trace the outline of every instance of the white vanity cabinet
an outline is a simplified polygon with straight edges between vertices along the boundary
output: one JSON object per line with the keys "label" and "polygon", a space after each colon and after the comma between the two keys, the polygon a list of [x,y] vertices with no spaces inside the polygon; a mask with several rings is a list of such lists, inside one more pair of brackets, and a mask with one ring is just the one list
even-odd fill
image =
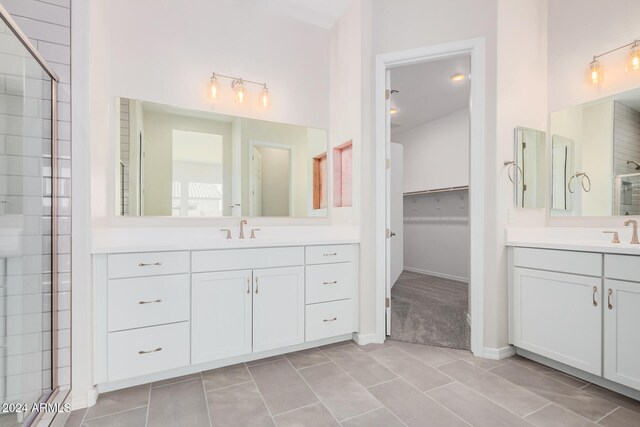
{"label": "white vanity cabinet", "polygon": [[640,323],[640,256],[519,247],[510,248],[509,312],[510,316],[510,343],[519,348],[596,376],[587,379],[593,382],[599,377],[640,391],[640,335],[637,330]]}
{"label": "white vanity cabinet", "polygon": [[357,246],[350,244],[332,245],[240,248],[94,255],[95,357],[95,383],[109,390],[186,374],[348,339],[357,329]]}
{"label": "white vanity cabinet", "polygon": [[604,377],[632,388],[640,390],[640,334],[638,330],[640,326],[640,257],[608,254],[605,257],[605,274],[604,287],[605,291],[604,314]]}

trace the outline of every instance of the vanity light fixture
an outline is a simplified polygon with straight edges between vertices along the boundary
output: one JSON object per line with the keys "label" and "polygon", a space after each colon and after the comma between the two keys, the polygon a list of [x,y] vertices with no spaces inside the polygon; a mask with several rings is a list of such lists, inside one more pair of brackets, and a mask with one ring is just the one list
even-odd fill
{"label": "vanity light fixture", "polygon": [[466,75],[463,73],[456,73],[451,76],[450,79],[453,82],[460,82],[465,80],[466,79]]}
{"label": "vanity light fixture", "polygon": [[220,86],[218,81],[220,78],[231,80],[231,86],[234,96],[234,101],[239,104],[245,104],[248,98],[247,84],[258,85],[262,87],[259,98],[259,104],[260,108],[265,109],[269,108],[270,104],[270,94],[266,83],[253,81],[244,79],[243,78],[213,73],[210,79],[208,89],[208,95],[212,100],[216,100],[220,98],[221,92]]}
{"label": "vanity light fixture", "polygon": [[592,84],[598,84],[602,82],[604,75],[599,58],[625,48],[630,48],[630,52],[626,67],[627,71],[640,71],[640,39],[636,39],[630,43],[620,46],[598,55],[594,55],[592,60],[589,64],[589,78]]}

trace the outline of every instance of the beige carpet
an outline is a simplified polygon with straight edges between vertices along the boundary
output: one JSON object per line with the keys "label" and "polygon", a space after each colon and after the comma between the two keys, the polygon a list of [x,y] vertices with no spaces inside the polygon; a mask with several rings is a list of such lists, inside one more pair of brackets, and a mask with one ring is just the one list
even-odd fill
{"label": "beige carpet", "polygon": [[391,338],[400,341],[445,347],[451,348],[470,349],[470,329],[467,323],[466,318],[468,307],[468,283],[404,271],[393,287],[391,293]]}

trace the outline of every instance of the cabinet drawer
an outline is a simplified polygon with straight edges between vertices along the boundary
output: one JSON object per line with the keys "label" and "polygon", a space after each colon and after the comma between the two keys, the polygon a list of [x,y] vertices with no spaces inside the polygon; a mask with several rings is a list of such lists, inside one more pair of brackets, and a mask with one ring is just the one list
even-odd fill
{"label": "cabinet drawer", "polygon": [[174,324],[110,333],[108,337],[108,379],[112,381],[139,376],[189,365],[189,322],[183,322]]}
{"label": "cabinet drawer", "polygon": [[148,252],[142,253],[112,254],[108,256],[108,279],[174,274],[189,273],[189,252],[184,251],[178,252]]}
{"label": "cabinet drawer", "polygon": [[631,281],[640,282],[640,256],[616,255],[605,254],[605,277],[607,278]]}
{"label": "cabinet drawer", "polygon": [[350,299],[306,306],[306,342],[347,334],[355,331],[355,313],[354,302]]}
{"label": "cabinet drawer", "polygon": [[564,273],[601,277],[602,273],[602,254],[594,253],[580,252],[527,248],[519,248],[514,248],[514,266],[541,270],[556,271]]}
{"label": "cabinet drawer", "polygon": [[353,261],[354,256],[353,245],[333,245],[329,246],[312,246],[306,247],[306,264],[319,264],[343,262],[348,262]]}
{"label": "cabinet drawer", "polygon": [[352,298],[354,293],[354,264],[350,262],[344,263],[312,265],[306,267],[306,303],[309,304],[339,300]]}
{"label": "cabinet drawer", "polygon": [[207,272],[278,267],[299,266],[304,265],[304,251],[303,247],[285,247],[281,248],[232,249],[204,251],[192,252],[192,273]]}
{"label": "cabinet drawer", "polygon": [[110,280],[108,284],[108,328],[109,332],[183,321],[189,321],[190,299],[189,274]]}

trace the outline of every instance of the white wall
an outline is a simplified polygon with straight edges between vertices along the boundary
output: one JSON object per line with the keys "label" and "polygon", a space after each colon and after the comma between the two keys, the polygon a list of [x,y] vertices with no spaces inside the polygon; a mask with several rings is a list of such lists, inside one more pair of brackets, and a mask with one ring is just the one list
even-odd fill
{"label": "white wall", "polygon": [[[92,13],[90,49],[96,53],[91,62],[91,92],[94,106],[91,111],[92,186],[95,190],[92,200],[92,210],[95,226],[135,225],[139,222],[123,219],[114,222],[110,205],[114,202],[103,193],[114,194],[113,184],[108,177],[112,172],[105,159],[112,159],[114,150],[114,98],[118,95],[188,108],[205,110],[327,129],[329,124],[329,31],[282,15],[249,0],[192,0],[187,8],[180,2],[109,0],[91,1]],[[240,107],[232,102],[229,82],[221,81],[223,99],[212,106],[206,95],[208,79],[213,71],[268,82],[273,106],[266,112],[259,111],[257,105],[258,88],[249,87],[251,95],[248,105]],[[105,23],[118,22],[118,32]],[[208,220],[215,225],[225,220]]]}
{"label": "white wall", "polygon": [[469,185],[469,108],[465,108],[411,129],[393,135],[393,141],[404,146],[403,166],[404,172],[404,192],[409,192]]}

